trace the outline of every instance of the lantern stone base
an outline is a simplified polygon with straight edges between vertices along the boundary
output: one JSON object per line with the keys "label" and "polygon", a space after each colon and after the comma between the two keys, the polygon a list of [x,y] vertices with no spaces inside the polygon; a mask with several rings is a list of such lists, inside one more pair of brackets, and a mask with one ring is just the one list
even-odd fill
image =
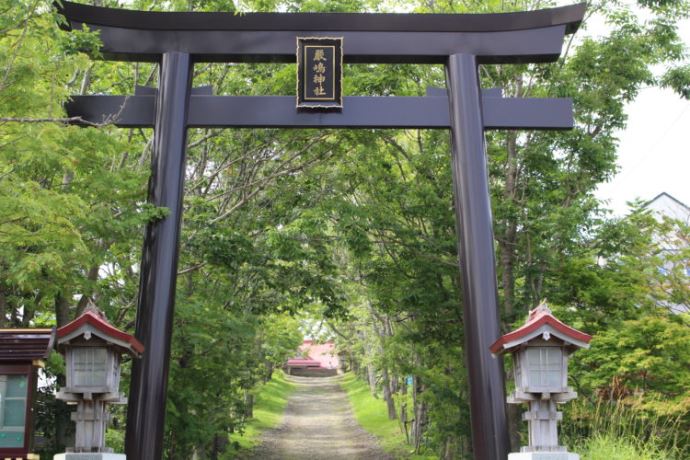
{"label": "lantern stone base", "polygon": [[566,452],[523,452],[519,453],[510,453],[508,456],[508,460],[579,460],[580,458],[578,454]]}
{"label": "lantern stone base", "polygon": [[56,454],[53,458],[53,460],[126,460],[126,454],[108,453],[71,453],[64,453]]}

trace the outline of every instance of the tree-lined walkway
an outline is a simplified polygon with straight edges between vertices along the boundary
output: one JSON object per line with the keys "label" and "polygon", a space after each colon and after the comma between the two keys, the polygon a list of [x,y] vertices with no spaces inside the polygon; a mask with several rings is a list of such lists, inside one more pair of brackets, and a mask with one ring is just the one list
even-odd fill
{"label": "tree-lined walkway", "polygon": [[249,460],[270,459],[292,460],[296,459],[323,460],[344,459],[352,460],[361,459],[388,459],[392,458],[381,450],[375,438],[362,429],[356,421],[346,394],[339,385],[340,376],[324,378],[289,376],[290,381],[296,385],[297,389],[289,398],[283,422],[280,426],[264,433],[261,438],[261,444],[249,454],[242,458]]}

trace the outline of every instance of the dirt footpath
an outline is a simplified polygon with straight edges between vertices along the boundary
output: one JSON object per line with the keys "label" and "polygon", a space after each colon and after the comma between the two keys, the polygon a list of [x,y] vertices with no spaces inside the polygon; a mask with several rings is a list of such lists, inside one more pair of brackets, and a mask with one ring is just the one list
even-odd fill
{"label": "dirt footpath", "polygon": [[298,459],[313,460],[357,460],[392,460],[392,457],[384,453],[378,445],[376,439],[365,431],[357,424],[345,392],[340,387],[338,383],[340,376],[323,378],[289,376],[289,380],[297,386],[296,390],[289,398],[283,421],[278,428],[264,432],[261,438],[261,444],[249,454],[241,458],[248,460],[294,460]]}

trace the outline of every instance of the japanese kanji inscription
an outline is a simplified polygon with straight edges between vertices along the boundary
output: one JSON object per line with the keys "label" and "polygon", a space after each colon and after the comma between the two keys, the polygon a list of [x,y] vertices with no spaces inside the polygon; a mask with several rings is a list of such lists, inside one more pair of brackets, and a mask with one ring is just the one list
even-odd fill
{"label": "japanese kanji inscription", "polygon": [[342,67],[343,39],[330,37],[297,37],[297,109],[333,109],[338,110],[342,108]]}

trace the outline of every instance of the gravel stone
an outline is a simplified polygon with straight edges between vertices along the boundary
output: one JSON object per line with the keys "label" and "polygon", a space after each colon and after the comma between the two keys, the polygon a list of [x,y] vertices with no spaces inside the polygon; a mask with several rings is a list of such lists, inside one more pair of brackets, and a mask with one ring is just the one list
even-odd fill
{"label": "gravel stone", "polygon": [[283,421],[277,428],[263,432],[258,447],[239,458],[246,460],[389,460],[394,459],[381,449],[375,437],[363,430],[356,421],[346,394],[339,384],[343,376],[329,377],[306,377],[288,376],[289,380],[297,387],[294,393],[289,397]]}

